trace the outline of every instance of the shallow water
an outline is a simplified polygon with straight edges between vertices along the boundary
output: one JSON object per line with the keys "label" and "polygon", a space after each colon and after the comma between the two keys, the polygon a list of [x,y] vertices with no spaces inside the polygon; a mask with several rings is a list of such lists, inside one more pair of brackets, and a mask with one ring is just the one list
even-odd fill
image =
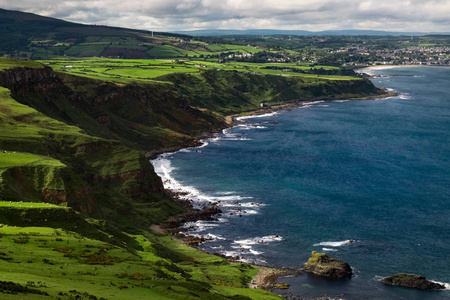
{"label": "shallow water", "polygon": [[378,282],[380,278],[401,272],[421,274],[432,280],[450,283],[450,118],[450,97],[447,90],[450,79],[450,68],[423,67],[369,70],[375,74],[388,75],[372,79],[376,85],[392,89],[400,93],[398,97],[368,101],[316,102],[305,107],[247,119],[245,124],[227,130],[206,142],[202,148],[187,149],[161,157],[153,162],[158,173],[165,178],[166,187],[190,192],[189,197],[199,202],[219,202],[224,212],[219,218],[219,222],[199,222],[185,225],[194,229],[193,233],[211,238],[201,246],[203,250],[239,257],[243,260],[256,263],[299,268],[305,263],[312,251],[321,251],[350,263],[356,275],[350,280],[330,282],[310,275],[282,279],[292,284],[289,291],[295,295],[340,297],[346,299],[450,299],[450,291],[426,292],[386,286]]}

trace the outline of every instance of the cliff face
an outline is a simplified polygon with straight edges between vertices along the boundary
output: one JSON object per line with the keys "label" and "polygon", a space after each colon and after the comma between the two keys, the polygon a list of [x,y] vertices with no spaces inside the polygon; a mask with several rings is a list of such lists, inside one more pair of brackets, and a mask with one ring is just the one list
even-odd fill
{"label": "cliff face", "polygon": [[[155,173],[150,163],[140,152],[196,143],[194,137],[225,127],[224,115],[258,108],[261,102],[280,102],[307,99],[359,96],[377,93],[377,89],[367,80],[345,81],[331,81],[278,76],[263,76],[234,72],[205,71],[199,77],[183,74],[173,74],[161,79],[172,83],[132,84],[122,85],[63,74],[56,74],[48,67],[34,69],[30,68],[14,68],[0,72],[0,85],[9,88],[14,99],[33,108],[49,117],[84,129],[84,135],[62,132],[56,125],[51,130],[44,121],[35,144],[40,147],[32,147],[26,138],[13,145],[20,145],[20,149],[8,149],[54,157],[64,163],[70,171],[64,180],[64,188],[35,187],[31,195],[38,195],[36,199],[55,203],[66,202],[78,210],[100,217],[123,219],[120,214],[128,215],[131,219],[138,216],[151,222],[157,222],[180,210],[173,202],[167,201],[161,180]],[[138,208],[146,203],[166,211],[160,216],[147,216]],[[15,121],[27,122],[33,126],[38,123],[28,116],[14,116]],[[0,146],[11,147],[11,143],[4,143],[0,138]]]}
{"label": "cliff face", "polygon": [[59,88],[63,86],[63,82],[57,78],[51,67],[35,68],[29,68],[25,67],[23,68],[15,68],[3,70],[0,74],[0,85],[9,89],[16,95],[22,95],[30,92],[47,91]]}
{"label": "cliff face", "polygon": [[[106,128],[104,117],[86,118],[88,111],[93,116],[106,113],[94,107],[85,104],[89,97],[71,89],[49,68],[34,69],[28,68],[14,68],[0,72],[0,84],[11,90],[0,88],[0,99],[3,105],[0,109],[0,148],[6,160],[8,153],[17,160],[17,164],[0,166],[0,200],[8,201],[46,202],[56,204],[64,203],[80,212],[119,223],[124,227],[129,222],[148,224],[160,222],[172,214],[178,213],[181,209],[165,195],[163,185],[147,158],[139,151],[128,148],[118,142],[115,134],[110,134],[108,140],[89,135],[77,128],[55,120],[63,120],[69,115],[57,103],[68,105],[81,116],[77,121],[89,128]],[[145,209],[149,206],[166,211],[159,216]],[[119,97],[120,93],[113,93],[103,99]],[[19,104],[16,100],[29,104],[38,110]],[[37,112],[42,110],[47,116]],[[76,110],[77,105],[81,110]]]}

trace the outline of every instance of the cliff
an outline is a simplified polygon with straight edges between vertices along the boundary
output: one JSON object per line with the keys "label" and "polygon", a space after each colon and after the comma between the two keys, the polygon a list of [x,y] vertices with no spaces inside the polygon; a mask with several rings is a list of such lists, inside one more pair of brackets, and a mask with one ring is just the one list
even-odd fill
{"label": "cliff", "polygon": [[[165,197],[161,181],[141,152],[165,148],[197,145],[196,137],[206,135],[225,127],[225,115],[257,109],[261,102],[276,103],[298,100],[325,99],[373,95],[381,92],[370,81],[357,79],[353,80],[327,80],[316,78],[309,78],[274,76],[264,76],[239,72],[205,71],[198,76],[176,73],[159,78],[168,83],[120,84],[56,73],[47,66],[24,66],[0,71],[0,85],[9,89],[13,99],[37,111],[9,116],[18,124],[41,129],[28,137],[21,137],[12,144],[0,139],[1,149],[50,156],[61,161],[67,168],[64,185],[58,189],[52,190],[40,186],[40,202],[48,199],[54,202],[67,201],[70,206],[98,217],[117,216],[122,207],[135,207],[132,202],[137,201],[164,203],[165,208],[175,209]],[[172,213],[179,212],[180,208],[171,211],[165,211],[158,217],[152,214],[144,224],[161,221]],[[65,124],[75,125],[78,131],[75,135],[72,127]],[[116,211],[110,210],[111,206],[118,207]],[[21,191],[30,191],[34,189],[28,188]],[[52,121],[42,120],[50,117]],[[58,127],[68,129],[59,131]],[[15,197],[20,194],[16,189]],[[51,122],[57,122],[50,128]]]}
{"label": "cliff", "polygon": [[[0,165],[0,221],[0,235],[4,251],[0,253],[0,272],[9,272],[12,261],[17,267],[11,282],[0,283],[6,290],[18,287],[31,293],[35,291],[19,285],[24,282],[49,294],[51,298],[89,297],[93,299],[106,295],[112,299],[180,298],[199,299],[280,299],[276,295],[260,290],[243,289],[257,270],[246,264],[229,264],[225,259],[205,254],[174,241],[169,236],[148,230],[151,224],[166,222],[165,226],[175,225],[192,218],[207,218],[218,210],[186,214],[184,209],[165,193],[161,180],[143,153],[148,150],[194,144],[198,135],[208,134],[225,126],[225,115],[256,109],[261,102],[274,102],[373,94],[379,91],[363,80],[331,82],[317,79],[305,80],[275,76],[259,76],[235,72],[205,72],[198,76],[175,74],[163,79],[168,83],[135,84],[119,84],[54,73],[50,68],[25,64],[20,67],[0,71]],[[30,280],[31,275],[44,285],[36,287]]]}

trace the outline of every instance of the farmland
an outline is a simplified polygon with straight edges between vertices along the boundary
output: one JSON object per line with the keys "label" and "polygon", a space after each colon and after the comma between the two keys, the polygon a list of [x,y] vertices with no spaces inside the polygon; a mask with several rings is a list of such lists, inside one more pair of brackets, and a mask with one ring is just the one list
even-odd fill
{"label": "farmland", "polygon": [[315,74],[316,70],[321,69],[328,71],[339,71],[337,67],[311,65],[307,63],[262,63],[236,62],[220,63],[208,61],[184,60],[175,60],[123,59],[89,58],[83,59],[65,59],[45,60],[41,62],[51,67],[56,71],[96,79],[119,82],[135,82],[158,81],[159,77],[175,73],[186,73],[196,75],[205,70],[232,71],[255,74],[266,75],[294,76],[319,78],[337,80],[342,80],[355,79],[355,77],[331,75],[325,75]]}

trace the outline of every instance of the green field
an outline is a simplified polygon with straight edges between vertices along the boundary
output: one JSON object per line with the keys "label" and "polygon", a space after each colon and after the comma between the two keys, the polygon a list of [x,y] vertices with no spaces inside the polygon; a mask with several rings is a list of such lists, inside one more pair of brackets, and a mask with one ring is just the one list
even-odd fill
{"label": "green field", "polygon": [[9,69],[9,68],[18,67],[38,68],[42,68],[44,66],[43,65],[37,62],[33,61],[17,60],[2,58],[0,58],[0,70]]}
{"label": "green field", "polygon": [[[89,59],[68,59],[46,60],[40,62],[50,66],[56,71],[96,79],[120,82],[144,81],[157,81],[159,77],[175,73],[184,73],[195,74],[205,70],[218,70],[235,71],[255,74],[306,77],[320,78],[334,80],[354,80],[355,77],[332,75],[320,75],[296,72],[296,70],[308,72],[313,68],[318,69],[322,68],[325,70],[337,70],[340,68],[327,66],[311,66],[310,64],[302,63],[245,63],[241,62],[219,63],[206,61],[184,60],[154,60],[143,59],[139,60],[133,59],[126,60],[122,59],[108,59],[93,58]],[[266,67],[275,67],[278,69],[270,69]]]}
{"label": "green field", "polygon": [[[224,299],[233,295],[233,299],[248,299],[237,295],[244,295],[254,299],[282,299],[275,295],[261,290],[245,288],[247,283],[258,270],[246,264],[229,264],[223,258],[209,255],[174,241],[168,236],[151,231],[135,235],[127,235],[128,245],[114,245],[107,241],[108,237],[101,232],[99,225],[103,223],[93,219],[86,223],[70,209],[37,203],[22,203],[0,202],[0,242],[0,285],[2,289],[1,299],[165,299]],[[43,225],[19,226],[11,225],[21,220],[13,219],[21,214],[33,224],[42,213],[55,218],[67,219],[67,225],[61,222],[62,227],[57,229]],[[8,214],[10,220],[7,226],[4,222]],[[77,229],[75,231],[67,230],[67,226]],[[70,223],[77,224],[74,228]],[[40,221],[46,223],[47,219]]]}

